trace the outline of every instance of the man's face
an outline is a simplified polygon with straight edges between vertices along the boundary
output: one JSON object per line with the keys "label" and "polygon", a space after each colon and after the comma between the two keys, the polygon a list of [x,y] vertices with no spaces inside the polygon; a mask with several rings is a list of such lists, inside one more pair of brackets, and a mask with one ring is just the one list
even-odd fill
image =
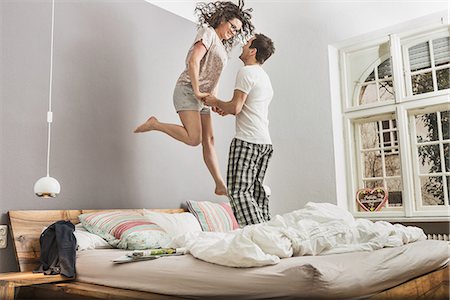
{"label": "man's face", "polygon": [[251,49],[250,47],[252,43],[255,38],[256,37],[253,37],[243,46],[241,56],[240,54],[240,59],[243,61],[247,59],[251,56]]}

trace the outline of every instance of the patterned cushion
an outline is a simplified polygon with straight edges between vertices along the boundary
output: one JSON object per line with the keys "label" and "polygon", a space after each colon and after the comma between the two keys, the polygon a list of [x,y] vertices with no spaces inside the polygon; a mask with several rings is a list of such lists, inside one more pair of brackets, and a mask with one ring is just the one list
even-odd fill
{"label": "patterned cushion", "polygon": [[225,232],[240,228],[236,220],[231,208],[230,204],[227,202],[219,203],[215,203],[207,201],[196,201],[188,200],[187,203],[188,210],[196,217],[199,222],[201,226],[203,231],[208,231]]}
{"label": "patterned cushion", "polygon": [[159,226],[137,212],[111,211],[102,211],[91,213],[81,214],[78,219],[88,231],[98,235],[105,239],[111,246],[118,248],[133,250],[166,247],[170,240],[166,232]]}
{"label": "patterned cushion", "polygon": [[109,249],[113,247],[101,237],[95,234],[91,233],[84,228],[80,222],[79,224],[75,225],[75,228],[74,235],[77,241],[77,251],[80,251],[92,249]]}

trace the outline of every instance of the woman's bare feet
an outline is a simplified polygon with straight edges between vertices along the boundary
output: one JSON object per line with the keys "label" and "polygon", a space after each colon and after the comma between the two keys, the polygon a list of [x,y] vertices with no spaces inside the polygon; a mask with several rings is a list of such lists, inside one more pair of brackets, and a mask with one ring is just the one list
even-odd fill
{"label": "woman's bare feet", "polygon": [[225,195],[226,197],[227,193],[227,188],[223,182],[219,184],[216,184],[215,193],[217,195]]}
{"label": "woman's bare feet", "polygon": [[146,122],[137,127],[134,131],[134,133],[140,133],[150,131],[156,129],[156,125],[158,122],[158,120],[153,116],[151,116]]}

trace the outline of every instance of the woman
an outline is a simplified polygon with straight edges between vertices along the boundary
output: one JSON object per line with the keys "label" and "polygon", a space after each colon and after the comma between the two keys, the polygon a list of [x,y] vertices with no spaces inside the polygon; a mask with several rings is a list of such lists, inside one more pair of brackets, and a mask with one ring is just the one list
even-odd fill
{"label": "woman", "polygon": [[182,125],[163,123],[153,116],[140,126],[136,128],[135,133],[140,133],[154,130],[162,132],[190,146],[196,146],[202,144],[204,161],[215,182],[215,195],[227,195],[226,185],[221,175],[214,144],[212,124],[209,108],[203,105],[201,99],[210,94],[216,95],[216,88],[222,71],[226,64],[228,57],[228,53],[237,40],[245,41],[250,38],[254,28],[250,21],[251,17],[249,9],[243,10],[244,1],[239,1],[239,5],[229,2],[218,1],[213,3],[199,3],[195,10],[199,17],[199,29],[194,42],[188,52],[186,60],[186,68],[180,76],[175,87],[173,98],[175,108],[180,118]]}

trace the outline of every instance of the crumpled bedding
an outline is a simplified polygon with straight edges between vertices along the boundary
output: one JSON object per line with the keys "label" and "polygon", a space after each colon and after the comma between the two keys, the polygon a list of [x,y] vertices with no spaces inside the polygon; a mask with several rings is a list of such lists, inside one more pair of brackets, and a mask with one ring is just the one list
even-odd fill
{"label": "crumpled bedding", "polygon": [[195,257],[204,261],[230,267],[253,267],[277,264],[281,258],[309,255],[324,255],[360,251],[371,251],[387,247],[396,247],[409,243],[426,239],[423,230],[417,227],[394,224],[383,221],[374,222],[364,219],[356,219],[347,211],[329,203],[318,203],[308,202],[304,208],[282,215],[278,215],[268,222],[249,226],[233,231],[224,233],[218,232],[192,232],[174,237],[171,243],[170,247],[185,247]]}

